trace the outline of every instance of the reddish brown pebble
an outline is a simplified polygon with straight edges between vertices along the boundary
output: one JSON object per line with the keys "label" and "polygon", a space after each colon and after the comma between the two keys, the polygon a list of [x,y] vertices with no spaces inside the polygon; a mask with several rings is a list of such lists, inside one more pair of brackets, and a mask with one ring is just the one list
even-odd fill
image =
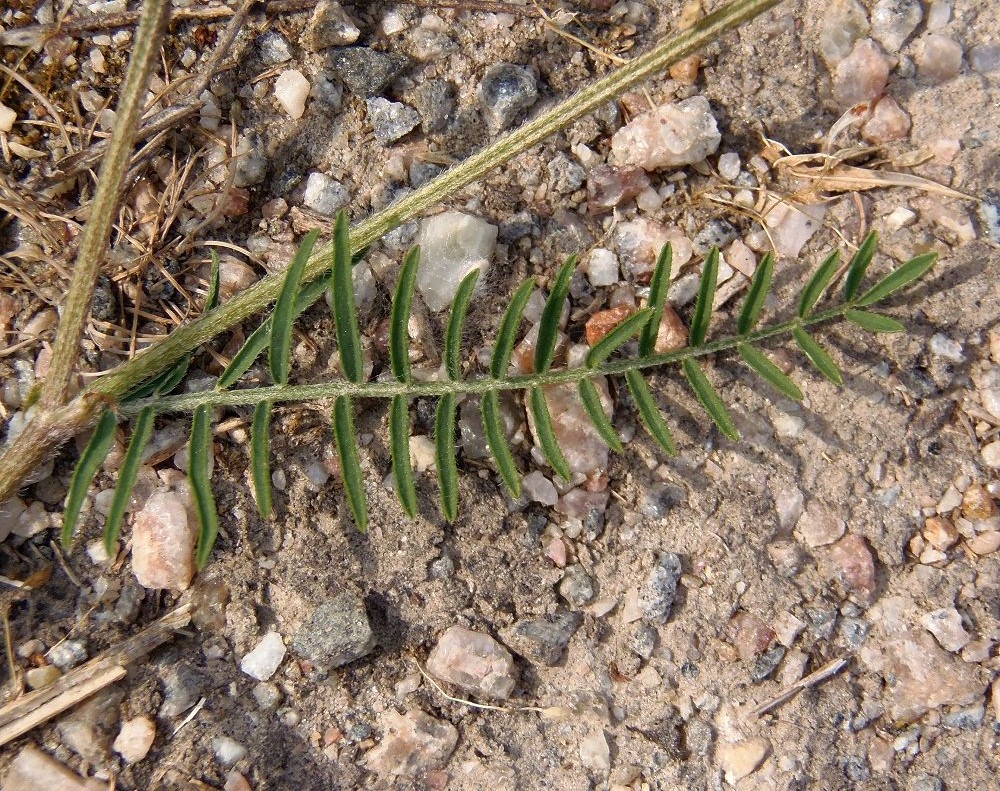
{"label": "reddish brown pebble", "polygon": [[670,306],[665,305],[654,348],[655,353],[663,354],[683,348],[687,345],[688,341],[687,329],[680,317]]}
{"label": "reddish brown pebble", "polygon": [[669,69],[670,77],[683,85],[691,85],[696,82],[701,63],[701,58],[697,55],[692,55],[683,59],[672,65]]}
{"label": "reddish brown pebble", "polygon": [[616,168],[605,165],[598,165],[589,172],[587,182],[587,202],[591,212],[607,211],[637,196],[650,186],[649,178],[641,168]]}
{"label": "reddish brown pebble", "polygon": [[975,483],[967,489],[964,495],[962,503],[962,515],[969,519],[989,519],[997,514],[997,508],[992,498],[985,488]]}
{"label": "reddish brown pebble", "polygon": [[843,585],[846,591],[856,595],[866,603],[870,601],[875,591],[875,568],[872,554],[864,538],[856,535],[847,535],[828,550],[828,559],[832,567],[831,570]]}
{"label": "reddish brown pebble", "polygon": [[911,121],[909,116],[898,104],[895,100],[888,96],[884,96],[876,104],[869,119],[862,128],[862,135],[865,140],[878,144],[892,141],[905,139],[908,135],[911,127]]}
{"label": "reddish brown pebble", "polygon": [[775,638],[775,632],[758,617],[748,612],[742,611],[733,616],[730,622],[729,631],[731,640],[743,661],[751,661],[758,655],[764,652]]}
{"label": "reddish brown pebble", "polygon": [[[923,538],[935,548],[944,552],[954,545],[959,539],[959,533],[952,523],[946,517],[929,517],[925,523],[923,531]],[[919,555],[919,550],[913,554]]]}
{"label": "reddish brown pebble", "polygon": [[626,305],[621,305],[616,307],[597,312],[586,321],[586,338],[589,346],[594,346],[632,314],[632,309]]}

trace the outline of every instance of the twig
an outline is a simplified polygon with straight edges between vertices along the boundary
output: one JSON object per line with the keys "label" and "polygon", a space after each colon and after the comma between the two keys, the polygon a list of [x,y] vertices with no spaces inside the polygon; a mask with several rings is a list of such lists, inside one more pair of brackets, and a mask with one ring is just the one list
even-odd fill
{"label": "twig", "polygon": [[49,686],[20,697],[0,709],[0,747],[20,736],[126,675],[126,666],[145,655],[169,639],[174,631],[188,625],[191,613],[191,604],[184,604],[167,614],[139,633],[66,674]]}
{"label": "twig", "polygon": [[95,283],[107,249],[111,227],[120,197],[122,180],[130,159],[137,123],[149,77],[157,57],[170,10],[169,0],[147,0],[143,7],[142,17],[122,91],[113,132],[103,165],[89,220],[85,226],[60,324],[49,371],[42,388],[41,405],[45,410],[62,406],[67,400],[70,383],[79,353],[79,342],[88,316]]}
{"label": "twig", "polygon": [[803,689],[816,685],[839,673],[851,660],[847,657],[841,657],[828,663],[818,670],[806,676],[748,712],[744,715],[743,719],[747,720],[761,716],[780,705],[786,702]]}

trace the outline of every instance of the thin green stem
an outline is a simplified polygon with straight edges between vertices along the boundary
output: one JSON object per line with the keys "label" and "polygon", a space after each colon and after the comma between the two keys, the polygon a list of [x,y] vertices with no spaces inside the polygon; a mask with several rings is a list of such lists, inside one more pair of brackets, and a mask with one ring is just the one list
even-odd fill
{"label": "thin green stem", "polygon": [[575,383],[601,375],[610,376],[674,364],[690,359],[712,355],[735,348],[742,343],[751,345],[776,336],[789,334],[796,329],[840,318],[852,307],[846,304],[803,318],[797,317],[745,335],[730,336],[696,347],[689,347],[668,353],[640,358],[618,359],[592,368],[584,367],[554,370],[505,378],[480,377],[463,380],[417,381],[404,382],[390,381],[355,383],[344,380],[303,385],[260,387],[241,390],[205,391],[166,397],[144,399],[122,405],[120,412],[123,416],[130,416],[149,406],[159,413],[189,411],[205,405],[212,407],[253,405],[263,401],[283,402],[328,399],[346,395],[355,398],[389,399],[400,394],[409,397],[438,397],[457,394],[480,394],[508,390],[527,390],[533,387]]}
{"label": "thin green stem", "polygon": [[108,247],[110,233],[122,191],[122,181],[131,155],[139,116],[143,106],[150,74],[159,57],[161,39],[166,28],[170,7],[169,0],[144,0],[140,23],[135,35],[133,49],[116,112],[116,118],[107,154],[103,161],[96,191],[81,240],[49,370],[44,382],[40,399],[43,409],[55,409],[65,404],[69,396],[70,384],[79,354],[79,342],[89,314],[95,284]]}

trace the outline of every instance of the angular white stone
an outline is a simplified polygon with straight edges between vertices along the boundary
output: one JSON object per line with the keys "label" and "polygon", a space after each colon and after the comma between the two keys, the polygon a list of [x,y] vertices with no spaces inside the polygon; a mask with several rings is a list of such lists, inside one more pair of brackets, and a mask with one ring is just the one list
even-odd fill
{"label": "angular white stone", "polygon": [[771,230],[770,237],[773,241],[775,251],[781,255],[793,258],[798,256],[803,246],[821,226],[826,209],[820,205],[797,207],[785,202],[775,204],[766,213],[765,223]]}
{"label": "angular white stone", "polygon": [[954,607],[935,610],[924,615],[921,621],[921,625],[934,635],[940,645],[945,649],[952,652],[958,652],[968,644],[971,638],[962,625],[962,620],[960,615]]}
{"label": "angular white stone", "polygon": [[321,172],[313,172],[308,176],[303,201],[305,206],[319,213],[332,216],[339,209],[349,203],[350,197],[348,190],[339,182]]}
{"label": "angular white stone", "polygon": [[385,735],[380,743],[364,757],[369,768],[384,778],[406,776],[418,776],[430,769],[444,766],[453,752],[458,740],[458,730],[449,722],[437,719],[419,710],[412,710],[401,716],[390,708],[383,717]]}
{"label": "angular white stone", "polygon": [[770,743],[764,738],[755,738],[736,743],[722,743],[718,749],[718,759],[725,773],[727,783],[734,785],[739,780],[753,773],[760,765],[770,752]]}
{"label": "angular white stone", "polygon": [[603,730],[596,730],[583,738],[580,743],[579,748],[581,763],[594,771],[607,773],[610,769],[610,748]]}
{"label": "angular white stone", "polygon": [[0,102],[0,132],[10,133],[16,120],[16,112]]}
{"label": "angular white stone", "polygon": [[305,103],[310,90],[310,83],[302,73],[296,70],[286,70],[276,80],[274,88],[275,97],[285,112],[293,119],[300,119],[304,113]]}
{"label": "angular white stone", "polygon": [[126,763],[133,764],[143,759],[148,753],[154,741],[156,730],[155,723],[147,717],[137,717],[123,722],[121,728],[113,744],[114,751],[120,754]]}
{"label": "angular white stone", "polygon": [[272,676],[280,665],[286,653],[286,649],[281,636],[277,632],[271,631],[260,640],[254,649],[245,655],[240,662],[240,669],[246,674],[259,681],[266,681]]}
{"label": "angular white stone", "polygon": [[137,516],[133,530],[132,551],[132,567],[137,580],[144,588],[164,588],[183,590],[188,587],[195,571],[194,552],[196,533],[194,526],[189,524],[186,504],[179,494],[168,491],[159,491],[151,495]]}
{"label": "angular white stone", "polygon": [[699,162],[716,151],[722,139],[707,98],[703,96],[696,96],[678,103],[668,103],[637,117],[616,132],[612,139],[612,151],[618,164],[639,166],[648,171],[663,168],[675,168]]}
{"label": "angular white stone", "polygon": [[619,281],[619,268],[617,258],[613,252],[605,248],[594,248],[588,256],[584,265],[584,269],[592,285],[596,287],[601,287],[613,285]]}
{"label": "angular white stone", "polygon": [[449,211],[422,220],[418,237],[418,243],[421,249],[421,262],[417,276],[417,286],[428,308],[435,312],[441,311],[451,304],[462,280],[475,268],[481,269],[481,280],[488,270],[496,245],[498,227],[474,216],[455,211]]}

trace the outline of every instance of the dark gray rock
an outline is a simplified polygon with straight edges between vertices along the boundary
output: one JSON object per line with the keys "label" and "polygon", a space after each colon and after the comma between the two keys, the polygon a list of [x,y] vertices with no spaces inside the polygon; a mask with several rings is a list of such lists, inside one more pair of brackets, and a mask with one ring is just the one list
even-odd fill
{"label": "dark gray rock", "polygon": [[364,99],[377,95],[408,67],[410,59],[398,54],[381,52],[365,47],[345,47],[332,50],[330,58],[331,66],[339,78],[352,93]]}
{"label": "dark gray rock", "polygon": [[644,660],[650,659],[658,641],[658,631],[651,625],[642,621],[636,621],[632,628],[632,651]]}
{"label": "dark gray rock", "polygon": [[158,713],[160,717],[170,719],[178,716],[193,707],[203,695],[207,687],[207,680],[203,674],[184,661],[170,665],[164,672],[161,678],[163,686],[164,699]]}
{"label": "dark gray rock", "polygon": [[583,621],[583,616],[577,612],[564,612],[539,619],[519,621],[501,632],[501,636],[506,644],[517,653],[537,664],[552,666],[560,661],[568,643]]}
{"label": "dark gray rock", "polygon": [[678,554],[667,552],[660,555],[639,593],[639,607],[647,621],[657,624],[665,623],[669,617],[676,593],[676,587],[682,573],[681,562]]}
{"label": "dark gray rock", "polygon": [[513,64],[502,63],[493,66],[486,73],[480,85],[479,96],[487,122],[493,131],[497,132],[507,128],[525,111],[533,105],[539,96],[535,78],[530,70]]}
{"label": "dark gray rock", "polygon": [[291,647],[294,652],[311,661],[318,667],[327,670],[334,669],[364,656],[375,647],[375,639],[370,626],[364,602],[354,594],[345,591],[321,603],[312,616],[293,639]]}
{"label": "dark gray rock", "polygon": [[408,99],[418,112],[422,118],[421,128],[426,135],[443,131],[452,119],[456,105],[456,90],[454,85],[446,80],[440,79],[434,79],[422,83],[409,94]]}
{"label": "dark gray rock", "polygon": [[751,680],[755,682],[759,682],[771,676],[771,675],[784,657],[787,650],[782,646],[777,646],[762,654],[755,659],[750,671]]}

